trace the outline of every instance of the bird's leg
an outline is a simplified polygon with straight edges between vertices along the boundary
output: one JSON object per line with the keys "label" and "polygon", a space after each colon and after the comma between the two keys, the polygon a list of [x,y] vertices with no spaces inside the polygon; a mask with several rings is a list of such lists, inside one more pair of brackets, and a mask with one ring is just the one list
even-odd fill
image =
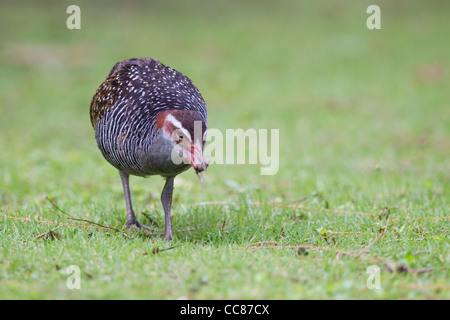
{"label": "bird's leg", "polygon": [[169,241],[173,238],[172,234],[171,223],[171,207],[173,190],[173,186],[174,178],[170,177],[171,178],[167,178],[161,195],[161,201],[164,209],[165,217],[165,226],[164,239]]}
{"label": "bird's leg", "polygon": [[129,174],[125,173],[126,172],[119,171],[122,182],[124,193],[126,203],[127,217],[127,221],[125,225],[126,228],[129,228],[133,226],[137,227],[139,229],[149,229],[148,227],[140,223],[137,219],[133,210],[132,205],[130,192],[129,185]]}

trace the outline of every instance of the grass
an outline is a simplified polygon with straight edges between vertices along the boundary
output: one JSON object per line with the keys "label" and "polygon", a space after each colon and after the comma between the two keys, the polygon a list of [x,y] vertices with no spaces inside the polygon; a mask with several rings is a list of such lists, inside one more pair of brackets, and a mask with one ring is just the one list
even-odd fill
{"label": "grass", "polygon": [[[146,6],[136,2],[105,5],[80,2],[82,30],[69,30],[65,27],[67,0],[57,4],[25,2],[3,3],[0,12],[1,35],[0,84],[0,298],[5,299],[382,299],[450,299],[448,222],[450,130],[449,87],[448,3],[444,1],[381,1],[382,30],[368,30],[365,24],[368,1],[327,2],[266,1],[155,2]],[[212,165],[205,175],[205,184],[200,185],[192,171],[176,178],[173,212],[174,239],[169,245],[157,236],[146,236],[123,230],[125,209],[119,176],[98,152],[87,112],[93,93],[116,60],[138,56],[152,56],[188,75],[199,88],[208,104],[210,127],[224,130],[228,128],[275,128],[280,130],[280,170],[275,176],[261,176],[259,165]],[[158,177],[130,179],[136,212],[144,212],[154,222],[152,233],[163,232],[163,218],[159,195],[164,181]],[[81,270],[81,290],[68,290],[66,268],[76,264]],[[380,266],[381,289],[371,291],[367,286],[368,266]],[[122,230],[103,230],[90,223],[72,220],[60,210],[75,217]],[[58,239],[47,239],[48,232],[58,227]],[[140,221],[149,224],[145,215],[139,214]]]}

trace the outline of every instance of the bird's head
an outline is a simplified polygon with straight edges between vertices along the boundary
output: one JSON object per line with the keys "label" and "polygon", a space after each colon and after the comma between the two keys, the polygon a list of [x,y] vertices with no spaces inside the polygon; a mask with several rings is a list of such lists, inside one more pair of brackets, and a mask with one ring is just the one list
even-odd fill
{"label": "bird's head", "polygon": [[155,124],[167,133],[174,144],[179,146],[182,152],[182,156],[186,159],[187,163],[190,163],[197,175],[200,181],[203,182],[202,172],[206,170],[209,163],[209,159],[205,159],[203,153],[204,145],[205,147],[207,125],[200,115],[197,112],[188,110],[173,110],[159,113]]}

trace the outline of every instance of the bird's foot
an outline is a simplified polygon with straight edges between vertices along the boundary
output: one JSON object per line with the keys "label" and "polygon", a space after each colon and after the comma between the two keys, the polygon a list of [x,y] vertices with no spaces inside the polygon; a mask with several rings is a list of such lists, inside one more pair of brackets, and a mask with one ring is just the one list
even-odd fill
{"label": "bird's foot", "polygon": [[164,240],[169,241],[171,241],[173,238],[171,229],[170,231],[165,231],[164,233],[164,237],[163,235]]}
{"label": "bird's foot", "polygon": [[151,230],[150,229],[149,227],[145,225],[140,223],[137,219],[130,219],[132,220],[127,220],[127,221],[124,227],[127,228],[136,228],[140,230],[147,231]]}

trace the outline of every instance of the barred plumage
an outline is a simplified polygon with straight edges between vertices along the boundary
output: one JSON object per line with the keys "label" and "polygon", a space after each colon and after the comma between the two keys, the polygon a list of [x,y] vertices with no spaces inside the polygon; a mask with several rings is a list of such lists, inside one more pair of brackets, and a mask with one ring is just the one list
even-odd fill
{"label": "barred plumage", "polygon": [[[171,157],[177,145],[201,178],[200,172],[206,168],[202,153],[204,145],[203,136],[207,128],[207,113],[206,104],[199,91],[188,77],[152,58],[133,58],[116,63],[96,92],[91,102],[90,116],[98,146],[106,160],[119,170],[124,186],[128,216],[127,225],[134,224],[140,226],[132,211],[128,187],[128,175],[146,176],[151,175],[161,175],[171,181],[166,183],[165,190],[173,183],[173,177],[189,168],[189,163],[175,164]],[[196,120],[202,124],[201,141],[195,135],[194,124]],[[171,234],[165,234],[166,238],[172,238]],[[170,136],[176,132],[176,138]],[[167,211],[166,213],[166,229],[167,227]]]}
{"label": "barred plumage", "polygon": [[199,91],[188,77],[152,58],[142,58],[140,59],[130,59],[118,62],[112,69],[103,83],[97,90],[91,102],[91,121],[96,133],[98,145],[104,156],[113,166],[130,174],[145,176],[153,173],[146,172],[138,160],[138,153],[148,152],[157,133],[155,126],[157,114],[163,111],[174,110],[183,110],[196,111],[206,126],[207,120],[207,114],[206,105]]}

